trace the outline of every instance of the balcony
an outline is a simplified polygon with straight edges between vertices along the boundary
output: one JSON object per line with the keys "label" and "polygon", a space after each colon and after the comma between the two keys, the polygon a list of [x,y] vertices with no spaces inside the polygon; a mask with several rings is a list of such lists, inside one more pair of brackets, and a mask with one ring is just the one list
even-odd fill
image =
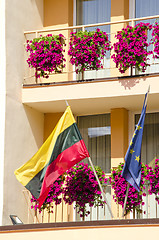
{"label": "balcony", "polygon": [[[66,37],[65,58],[67,59],[65,68],[61,74],[51,74],[48,80],[35,78],[35,72],[33,69],[29,69],[26,62],[27,54],[25,50],[25,75],[23,83],[22,98],[23,103],[44,113],[49,112],[62,112],[65,108],[65,100],[69,101],[75,115],[79,115],[108,112],[112,108],[119,108],[123,107],[132,111],[138,111],[142,108],[138,103],[142,101],[144,95],[149,85],[151,85],[148,108],[152,111],[158,108],[158,103],[156,100],[159,96],[159,89],[158,78],[159,74],[158,67],[159,61],[152,59],[149,60],[150,66],[145,73],[138,72],[135,68],[131,69],[123,74],[120,73],[111,59],[112,52],[107,57],[103,59],[104,68],[98,71],[87,71],[82,75],[75,73],[75,68],[70,65],[67,55],[69,38],[69,33],[73,30],[89,30],[106,26],[109,31],[107,32],[112,43],[115,41],[114,36],[120,29],[128,24],[134,26],[137,22],[142,21],[150,22],[152,20],[159,18],[159,15],[149,17],[96,24],[63,28],[51,29],[46,28],[42,30],[40,30],[25,32],[25,40],[32,39],[41,35],[45,35],[49,33],[56,34],[62,33]],[[66,206],[62,203],[59,207],[54,207],[54,214],[48,214],[44,212],[40,214],[30,209],[30,197],[28,192],[24,191],[24,196],[28,206],[28,223],[32,222],[37,223],[81,221],[83,220],[78,217],[72,206]],[[142,208],[142,212],[138,214],[135,212],[131,213],[129,217],[131,219],[158,218],[159,214],[159,209],[154,196],[149,196],[144,199],[145,204]],[[104,208],[90,208],[91,214],[84,221],[96,221],[111,220],[111,217],[106,205]],[[113,213],[116,219],[120,219],[122,214],[122,208],[112,201],[110,185],[105,191],[110,205],[113,209]],[[142,213],[146,210],[146,214]]]}
{"label": "balcony", "polygon": [[[140,22],[148,23],[155,22],[155,20],[159,18],[159,15],[147,17],[140,18],[130,19],[112,22],[109,22],[94,24],[75,26],[62,28],[50,29],[46,28],[41,30],[29,31],[24,32],[25,40],[29,40],[39,37],[40,35],[44,36],[51,33],[51,34],[56,35],[62,33],[66,40],[66,46],[64,47],[65,53],[66,62],[66,66],[63,70],[63,72],[59,74],[55,73],[50,75],[49,79],[41,79],[43,78],[37,79],[35,77],[35,71],[32,69],[28,69],[28,66],[26,62],[28,55],[25,50],[25,74],[23,84],[24,86],[32,84],[37,84],[41,85],[44,83],[52,83],[72,81],[103,79],[110,79],[110,80],[115,78],[133,76],[141,74],[153,74],[158,72],[155,66],[159,64],[159,62],[153,59],[149,59],[150,68],[149,66],[145,73],[138,72],[132,69],[124,74],[120,74],[119,71],[114,71],[118,69],[116,69],[115,65],[111,59],[113,52],[112,50],[103,60],[103,69],[99,69],[99,73],[94,70],[90,71],[86,71],[83,76],[79,76],[80,74],[75,74],[75,68],[70,65],[69,60],[68,54],[69,40],[69,35],[71,31],[76,31],[80,30],[85,31],[92,31],[98,28],[104,31],[106,31],[112,44],[115,42],[115,38],[114,38],[118,31],[119,31],[124,27],[128,25],[133,26]],[[23,45],[26,46],[26,41]],[[152,51],[155,49],[153,47]]]}
{"label": "balcony", "polygon": [[75,67],[70,65],[68,55],[67,55],[69,43],[69,35],[72,30],[93,30],[97,28],[107,29],[107,33],[112,44],[115,42],[115,34],[125,26],[129,24],[132,26],[139,22],[154,22],[159,16],[159,15],[147,17],[123,20],[114,22],[110,22],[86,25],[52,29],[44,28],[46,29],[24,32],[25,40],[30,40],[41,35],[45,36],[49,33],[54,35],[62,33],[66,39],[65,55],[66,61],[66,66],[61,74],[50,74],[49,79],[36,79],[34,69],[29,69],[26,60],[28,56],[25,50],[25,75],[23,83],[22,98],[22,102],[27,105],[36,109],[41,112],[58,112],[63,111],[65,105],[64,100],[69,100],[75,114],[79,115],[86,114],[100,113],[106,111],[108,111],[112,108],[118,108],[123,107],[133,111],[139,111],[137,102],[141,101],[149,85],[151,86],[150,93],[149,107],[152,111],[157,108],[156,97],[159,97],[159,92],[158,77],[159,73],[158,68],[159,61],[152,58],[150,58],[149,63],[150,65],[144,73],[138,71],[134,68],[128,70],[123,74],[120,73],[115,64],[111,58],[112,52],[103,59],[103,68],[98,71],[93,70],[84,72],[84,74],[75,74]]}
{"label": "balcony", "polygon": [[[141,214],[131,214],[127,219],[123,219],[119,217],[120,208],[117,204],[113,212],[117,211],[117,216],[113,220],[109,217],[109,213],[106,211],[102,217],[101,209],[96,209],[96,214],[93,214],[93,208],[89,220],[88,218],[84,221],[81,219],[76,219],[75,217],[76,215],[74,211],[73,218],[69,219],[69,213],[71,213],[71,206],[67,207],[62,206],[55,208],[54,213],[50,216],[52,214],[41,213],[41,216],[29,208],[30,203],[29,200],[29,194],[25,190],[24,195],[28,203],[28,220],[31,219],[27,223],[23,224],[4,226],[0,226],[0,234],[1,240],[20,239],[25,239],[32,238],[36,239],[53,238],[57,238],[61,239],[72,240],[77,239],[77,240],[90,238],[93,240],[99,239],[97,238],[105,239],[105,237],[112,239],[116,239],[120,240],[127,239],[133,240],[135,234],[137,239],[142,239],[149,240],[153,236],[158,236],[159,232],[159,220],[157,217],[157,212],[159,209],[154,201],[154,196],[151,198],[145,199],[146,205],[147,206],[143,207],[148,209],[148,211],[144,218]],[[106,209],[104,207],[103,214]],[[64,214],[68,214],[67,216]]]}
{"label": "balcony", "polygon": [[[61,223],[72,222],[76,223],[81,222],[86,222],[86,223],[94,221],[99,221],[99,223],[102,221],[106,221],[106,222],[110,221],[128,219],[132,220],[155,219],[158,221],[159,215],[159,206],[156,200],[155,199],[155,194],[151,195],[147,194],[143,199],[144,205],[140,205],[141,212],[133,211],[129,214],[126,216],[122,217],[123,211],[121,205],[117,204],[114,200],[112,196],[113,196],[113,190],[110,185],[108,185],[104,187],[104,191],[106,195],[107,201],[112,210],[113,218],[112,218],[108,208],[107,204],[104,205],[104,207],[91,207],[87,206],[87,210],[91,211],[89,215],[83,219],[78,215],[74,206],[66,204],[63,202],[59,205],[53,205],[53,213],[49,213],[45,210],[43,210],[40,214],[38,211],[31,208],[31,201],[30,203],[31,196],[29,192],[30,191],[24,190],[23,193],[24,197],[26,201],[26,203],[28,207],[28,219],[27,224],[34,223],[38,224],[41,223]],[[148,190],[149,186],[145,184],[146,190],[143,192],[148,193]]]}

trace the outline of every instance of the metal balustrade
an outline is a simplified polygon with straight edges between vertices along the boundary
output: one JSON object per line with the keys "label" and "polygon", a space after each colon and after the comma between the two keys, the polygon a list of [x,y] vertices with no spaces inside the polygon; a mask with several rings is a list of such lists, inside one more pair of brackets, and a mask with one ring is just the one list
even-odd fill
{"label": "metal balustrade", "polygon": [[[23,191],[27,206],[28,206],[28,222],[26,223],[33,223],[31,222],[38,223],[55,222],[84,221],[90,221],[107,220],[111,220],[111,216],[108,210],[108,208],[106,204],[102,207],[92,207],[86,206],[90,213],[85,219],[81,218],[77,213],[76,208],[75,210],[73,205],[64,204],[64,202],[57,206],[54,205],[53,209],[53,213],[49,213],[45,210],[46,211],[43,211],[39,214],[38,210],[31,209],[31,201],[30,203],[31,196],[29,191],[25,190]],[[147,193],[146,197],[143,197],[143,202],[144,200],[145,205],[141,206],[142,211],[139,214],[135,211],[131,212],[131,213],[124,217],[124,219],[133,219],[154,218],[159,218],[159,205],[158,205],[154,194],[150,195],[148,193],[148,185],[145,185],[146,189],[145,188],[145,193]],[[114,216],[114,219],[123,219],[122,216],[122,208],[119,204],[115,203],[112,196],[113,196],[113,192],[110,185],[108,185],[104,187],[104,188],[109,206],[111,206],[112,211]]]}
{"label": "metal balustrade", "polygon": [[[67,54],[68,50],[69,42],[69,35],[71,31],[82,30],[82,31],[94,29],[96,28],[109,27],[110,31],[107,33],[112,43],[116,41],[114,37],[116,33],[128,24],[134,26],[138,22],[144,21],[145,22],[154,21],[159,19],[159,15],[155,16],[151,16],[147,17],[137,18],[122,20],[118,21],[101,23],[91,24],[76,26],[56,28],[46,28],[38,30],[30,31],[24,31],[24,38],[25,39],[24,46],[24,74],[25,74],[23,83],[24,85],[31,84],[45,83],[62,82],[91,79],[95,79],[99,78],[106,79],[123,76],[129,76],[137,74],[142,74],[135,70],[135,68],[131,71],[126,71],[126,73],[122,74],[116,69],[115,64],[111,58],[112,50],[103,60],[103,69],[97,70],[99,71],[91,70],[85,71],[84,76],[79,74],[75,74],[75,68],[69,62],[69,58]],[[38,79],[35,78],[35,70],[28,67],[28,65],[26,61],[29,55],[25,50],[26,46],[26,41],[42,35],[52,34],[55,35],[60,33],[62,33],[66,39],[66,47],[64,47],[65,53],[64,53],[66,60],[66,66],[63,70],[63,72],[59,74],[53,72],[47,80],[42,78]],[[157,71],[156,64],[158,67],[159,61],[150,58],[149,62],[151,66],[147,68],[146,73],[153,73]],[[113,31],[114,25],[117,30]]]}

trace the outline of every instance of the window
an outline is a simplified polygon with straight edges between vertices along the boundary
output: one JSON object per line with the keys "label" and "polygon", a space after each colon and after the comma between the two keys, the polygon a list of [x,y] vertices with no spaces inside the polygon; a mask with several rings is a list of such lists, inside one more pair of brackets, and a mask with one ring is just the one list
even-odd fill
{"label": "window", "polygon": [[[157,0],[136,0],[135,4],[136,6],[135,10],[135,14],[137,18],[140,17],[144,17],[149,16],[158,15],[159,11],[159,1]],[[152,20],[150,21],[154,21],[156,20]]]}
{"label": "window", "polygon": [[[77,9],[76,8],[77,16],[77,25],[95,24],[96,23],[108,22],[110,21],[111,11],[111,0],[77,0],[77,5],[76,3]],[[106,25],[105,27],[105,31],[106,29]],[[104,30],[103,28],[102,30]]]}
{"label": "window", "polygon": [[[111,0],[76,0],[76,25],[82,25],[100,23],[106,22],[110,22],[111,16]],[[104,78],[110,76],[110,53],[107,53],[107,55],[104,59],[103,65],[103,69],[97,71],[93,70],[89,71],[85,71],[84,75],[84,79]],[[99,26],[98,28],[99,28],[103,31],[107,32],[108,35],[110,32],[110,26]],[[87,31],[92,31],[96,29],[97,27],[89,27],[91,28],[86,28]],[[78,79],[82,76],[78,75],[77,77]]]}
{"label": "window", "polygon": [[[147,113],[145,117],[145,121],[143,133],[142,147],[141,152],[141,161],[146,164],[149,164],[154,158],[159,157],[159,113]],[[135,123],[136,125],[138,121],[140,116],[138,113],[135,117]]]}
{"label": "window", "polygon": [[[135,0],[135,16],[136,18],[152,16],[157,15],[159,14],[159,1],[157,0]],[[150,58],[149,63],[152,65],[149,67],[147,67],[147,69],[145,73],[152,73],[159,72],[158,68],[159,60],[155,59],[154,61],[152,58],[152,56],[148,57]],[[154,24],[156,20],[157,21],[159,20],[157,19],[151,19],[142,21],[147,23]],[[148,31],[148,41],[150,42],[152,31]],[[153,50],[153,46],[152,45],[147,48],[152,51]]]}
{"label": "window", "polygon": [[88,149],[91,158],[94,165],[97,165],[101,167],[104,172],[108,173],[110,172],[111,164],[111,139],[110,118],[110,114],[101,114],[101,115],[81,116],[77,118],[77,120],[78,126],[84,141]]}
{"label": "window", "polygon": [[[142,143],[141,154],[141,161],[145,164],[149,164],[153,166],[155,158],[159,156],[159,113],[146,113],[144,126]],[[144,214],[137,217],[141,218],[155,218],[159,216],[157,214],[159,210],[159,206],[155,200],[155,196],[154,194],[150,195],[148,193],[148,185],[144,186],[146,187],[145,191],[147,195],[146,197],[143,197],[143,202],[144,200],[145,204],[142,208],[143,212],[146,211],[146,214]],[[138,115],[135,115],[135,124],[137,124],[140,116],[140,114],[136,114]]]}

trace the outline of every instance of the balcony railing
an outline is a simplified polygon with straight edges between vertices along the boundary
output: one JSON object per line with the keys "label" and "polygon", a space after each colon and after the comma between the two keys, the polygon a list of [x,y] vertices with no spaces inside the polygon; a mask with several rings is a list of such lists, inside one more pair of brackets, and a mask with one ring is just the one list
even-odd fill
{"label": "balcony railing", "polygon": [[[126,73],[122,74],[119,73],[118,69],[116,69],[115,64],[111,58],[112,50],[103,60],[103,68],[97,71],[93,70],[89,71],[85,71],[84,76],[79,74],[75,74],[75,67],[72,67],[69,62],[69,58],[67,54],[68,50],[69,42],[69,35],[71,31],[81,30],[83,31],[88,30],[93,30],[97,28],[97,27],[107,32],[112,44],[115,40],[114,36],[116,35],[117,31],[121,30],[124,26],[129,25],[133,26],[137,23],[142,21],[145,22],[153,22],[157,19],[159,19],[159,15],[155,15],[157,16],[153,16],[138,18],[130,19],[118,21],[101,23],[84,25],[68,27],[60,28],[45,28],[40,30],[28,31],[24,32],[25,40],[24,46],[25,56],[25,65],[24,70],[25,74],[23,83],[24,85],[31,84],[53,83],[58,82],[62,82],[82,80],[91,79],[105,79],[109,80],[111,78],[125,76],[129,76],[143,73],[138,72],[134,69],[130,71],[126,71]],[[26,59],[28,58],[28,54],[25,49],[26,47],[26,40],[30,40],[41,35],[45,36],[50,33],[54,35],[62,33],[66,39],[65,55],[66,61],[66,66],[63,70],[63,72],[59,74],[55,73],[49,75],[51,76],[47,79],[39,78],[41,79],[35,79],[35,70],[29,68]],[[155,60],[152,57],[149,61],[150,67],[148,67],[145,73],[154,73],[159,72],[157,68],[158,68],[159,61]]]}
{"label": "balcony railing", "polygon": [[[38,210],[31,209],[31,201],[30,203],[31,196],[29,192],[30,191],[24,190],[23,192],[28,208],[28,222],[26,223],[33,223],[31,222],[37,223],[58,222],[83,221],[83,220],[77,213],[73,206],[67,205],[62,202],[60,205],[56,206],[54,205],[53,209],[53,213],[48,213],[47,211],[43,211],[39,215]],[[135,211],[131,212],[128,216],[124,217],[124,219],[141,219],[148,218],[146,219],[155,218],[159,218],[159,206],[156,200],[155,199],[155,195],[149,195],[148,192],[148,185],[145,185],[145,193],[147,194],[144,198],[143,196],[143,201],[145,204],[140,206],[141,212],[139,213]],[[105,205],[104,207],[95,207],[97,208],[87,206],[87,208],[90,212],[89,216],[85,217],[84,221],[112,220],[111,215],[106,204]],[[112,212],[114,216],[114,219],[123,219],[122,215],[123,211],[121,205],[115,203],[112,196],[113,196],[112,190],[110,185],[108,185],[104,188],[109,206],[111,206]]]}

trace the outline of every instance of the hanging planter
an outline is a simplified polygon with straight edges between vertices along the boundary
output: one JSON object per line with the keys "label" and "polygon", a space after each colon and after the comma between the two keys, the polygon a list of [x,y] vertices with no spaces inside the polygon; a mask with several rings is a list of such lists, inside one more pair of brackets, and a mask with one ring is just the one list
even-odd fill
{"label": "hanging planter", "polygon": [[[102,198],[98,183],[94,174],[91,168],[88,164],[82,163],[77,164],[77,165],[70,169],[64,174],[58,178],[50,188],[49,193],[47,197],[41,207],[39,208],[37,199],[33,195],[31,199],[31,204],[32,204],[31,208],[37,210],[38,210],[40,214],[43,210],[47,210],[48,213],[53,213],[53,203],[58,206],[62,202],[62,198],[65,203],[71,205],[75,202],[75,207],[77,210],[77,212],[83,219],[91,213],[87,210],[86,203],[91,207],[104,206],[105,202]],[[105,174],[100,167],[96,166],[95,169],[102,187],[107,181]]]}
{"label": "hanging planter", "polygon": [[[146,165],[142,164],[141,169],[141,175],[140,192],[138,192],[135,188],[130,185],[128,195],[125,211],[125,215],[126,215],[131,211],[135,210],[140,213],[142,212],[142,210],[141,206],[144,205],[143,199],[142,197],[147,195],[144,192],[145,187],[144,184],[147,179],[146,178],[146,177],[149,173],[149,167]],[[111,175],[111,177],[109,178],[112,188],[113,190],[114,188],[114,193],[113,197],[114,201],[124,207],[124,202],[126,194],[126,191],[128,183],[121,175],[123,169],[124,163],[120,163],[117,168],[112,170]]]}
{"label": "hanging planter", "polygon": [[148,191],[150,195],[155,194],[155,199],[159,205],[159,159],[155,159],[155,165],[153,169],[150,167],[149,166],[150,171],[149,169],[149,173],[146,177],[147,180],[149,181],[150,187]]}
{"label": "hanging planter", "polygon": [[[102,200],[101,191],[100,191],[98,183],[92,170],[88,165],[88,164],[81,163],[68,170],[65,182],[64,191],[64,198],[63,196],[64,201],[70,205],[74,203],[75,201],[75,207],[77,210],[77,212],[83,219],[91,213],[87,210],[86,205],[87,204],[91,207],[104,206],[105,202]],[[103,171],[97,166],[96,165],[95,169],[100,181],[100,182],[103,187],[103,184],[107,182],[107,180]]]}
{"label": "hanging planter", "polygon": [[40,214],[43,211],[41,210],[45,210],[49,213],[53,213],[53,202],[55,205],[59,205],[62,201],[63,184],[64,182],[63,176],[60,176],[51,186],[47,197],[41,207],[39,209],[39,204],[37,200],[33,195],[31,198],[31,209],[34,209],[39,211]]}
{"label": "hanging planter", "polygon": [[66,61],[64,57],[63,52],[64,52],[63,47],[65,44],[65,40],[63,35],[62,34],[56,35],[49,34],[46,36],[41,36],[30,41],[28,40],[27,42],[26,51],[30,53],[29,57],[27,60],[29,67],[34,68],[35,68],[36,72],[35,73],[35,77],[38,78],[42,77],[44,78],[48,78],[50,73],[61,73],[63,68],[65,67],[64,61],[65,62]]}
{"label": "hanging planter", "polygon": [[68,55],[70,56],[70,61],[72,65],[75,65],[76,69],[76,73],[84,72],[86,70],[98,70],[103,67],[101,60],[106,56],[106,51],[110,51],[111,47],[110,46],[110,41],[108,40],[108,36],[104,31],[103,33],[100,29],[96,29],[96,31],[86,31],[72,32],[70,35],[70,39]]}
{"label": "hanging planter", "polygon": [[147,48],[149,45],[147,41],[147,30],[152,29],[152,24],[151,26],[148,22],[147,24],[141,22],[133,27],[132,27],[128,25],[127,27],[122,29],[122,31],[119,31],[115,37],[117,40],[117,42],[113,44],[114,53],[111,57],[116,64],[116,66],[119,70],[121,73],[125,73],[125,71],[131,67],[136,67],[138,71],[140,71],[144,72],[149,64],[146,62],[149,60],[148,56],[153,53],[151,52],[153,51],[148,51]]}
{"label": "hanging planter", "polygon": [[153,27],[152,36],[153,38],[151,40],[154,45],[154,53],[153,57],[155,58],[159,58],[159,23],[157,22],[156,22]]}

